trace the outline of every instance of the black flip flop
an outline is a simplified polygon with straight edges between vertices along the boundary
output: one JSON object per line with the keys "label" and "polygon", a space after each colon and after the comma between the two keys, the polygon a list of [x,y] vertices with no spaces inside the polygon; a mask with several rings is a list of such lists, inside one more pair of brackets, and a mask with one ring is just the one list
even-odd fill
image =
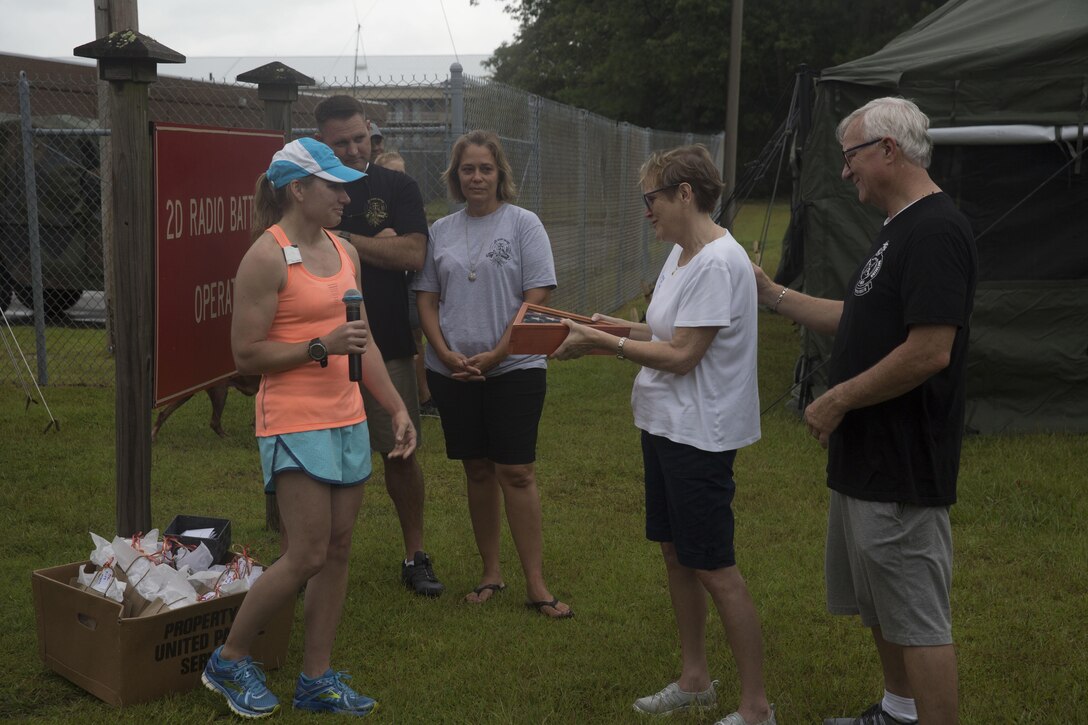
{"label": "black flip flop", "polygon": [[[505,590],[507,586],[503,583],[490,583],[488,584],[483,584],[475,588],[472,593],[476,594],[478,596],[483,592],[489,590],[495,593],[499,593]],[[478,604],[484,604],[492,598],[490,596],[487,600],[475,602],[467,602],[465,603]]]}
{"label": "black flip flop", "polygon": [[525,602],[525,606],[530,609],[533,609],[540,614],[551,619],[564,619],[574,617],[574,611],[571,609],[564,613],[559,613],[555,615],[550,615],[543,611],[543,607],[550,607],[558,612],[557,604],[560,603],[558,597],[551,600],[531,601]]}

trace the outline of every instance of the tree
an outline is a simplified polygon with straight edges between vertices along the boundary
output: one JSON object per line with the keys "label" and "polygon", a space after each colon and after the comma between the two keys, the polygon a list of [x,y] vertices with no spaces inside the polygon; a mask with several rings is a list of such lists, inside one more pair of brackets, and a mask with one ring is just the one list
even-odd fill
{"label": "tree", "polygon": [[[495,80],[612,118],[641,126],[703,133],[720,131],[724,124],[730,14],[730,4],[717,0],[519,0],[505,7],[520,23],[515,41],[501,45],[488,62]],[[933,10],[937,4],[931,0],[863,0],[849,5],[838,0],[767,0],[746,4],[740,99],[740,161],[756,155],[785,111],[797,67],[804,62],[818,70],[873,52]]]}
{"label": "tree", "polygon": [[725,45],[701,41],[700,52],[694,52],[685,29],[692,27],[728,27],[728,6],[703,0],[599,0],[590,4],[580,0],[526,0],[506,8],[519,20],[519,34],[513,43],[501,45],[489,62],[494,79],[558,101],[582,107],[608,117],[645,126],[691,130],[719,130],[724,118],[724,74],[718,75],[729,59]]}

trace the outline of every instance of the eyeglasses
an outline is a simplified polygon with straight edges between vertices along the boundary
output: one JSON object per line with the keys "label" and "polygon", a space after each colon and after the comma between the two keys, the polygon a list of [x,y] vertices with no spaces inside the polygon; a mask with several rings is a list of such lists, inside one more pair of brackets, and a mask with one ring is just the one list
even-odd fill
{"label": "eyeglasses", "polygon": [[856,145],[842,151],[843,158],[845,163],[848,168],[851,168],[851,159],[855,157],[860,150],[878,143],[882,141],[883,137],[860,144]]}
{"label": "eyeglasses", "polygon": [[656,195],[663,191],[680,186],[682,182],[676,183],[664,186],[645,193],[642,196],[647,209],[652,212],[654,203],[656,199]]}

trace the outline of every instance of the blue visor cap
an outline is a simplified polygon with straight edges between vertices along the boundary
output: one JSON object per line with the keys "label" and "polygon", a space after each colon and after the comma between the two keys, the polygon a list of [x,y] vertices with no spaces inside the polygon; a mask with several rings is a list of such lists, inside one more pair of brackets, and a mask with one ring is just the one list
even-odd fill
{"label": "blue visor cap", "polygon": [[266,176],[274,188],[278,189],[283,187],[293,180],[313,175],[332,182],[345,183],[363,178],[366,174],[344,165],[326,144],[311,138],[301,138],[289,143],[274,155]]}

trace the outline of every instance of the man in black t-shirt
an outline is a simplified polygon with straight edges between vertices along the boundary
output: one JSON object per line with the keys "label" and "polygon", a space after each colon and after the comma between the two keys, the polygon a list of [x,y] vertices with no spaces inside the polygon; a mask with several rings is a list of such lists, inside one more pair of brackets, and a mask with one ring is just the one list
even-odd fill
{"label": "man in black t-shirt", "polygon": [[[420,431],[418,394],[413,361],[416,350],[408,319],[408,291],[404,272],[421,270],[425,259],[428,230],[421,194],[415,181],[407,175],[370,164],[372,127],[367,120],[364,106],[354,97],[339,95],[327,98],[316,106],[317,138],[330,146],[343,164],[366,173],[363,179],[344,185],[352,201],[346,206],[339,229],[342,237],[357,249],[361,263],[362,294],[373,340],[380,349],[390,375],[411,414],[416,430]],[[430,559],[423,549],[423,520],[424,486],[422,472],[414,454],[406,459],[391,458],[387,455],[394,447],[391,424],[380,405],[362,388],[373,450],[382,455],[387,490],[394,503],[402,529],[406,555],[401,567],[401,578],[406,587],[424,596],[438,596],[445,589],[435,576]]]}
{"label": "man in black t-shirt", "polygon": [[825,724],[894,725],[898,723],[955,723],[958,717],[957,668],[951,633],[950,593],[952,550],[948,511],[955,499],[964,417],[967,342],[977,275],[977,256],[970,224],[927,173],[932,147],[926,117],[914,103],[898,98],[880,98],[849,114],[837,128],[844,156],[843,179],[854,183],[860,199],[888,215],[867,257],[850,281],[845,301],[818,299],[775,284],[756,267],[760,302],[817,332],[836,336],[830,361],[829,389],[806,408],[803,418],[812,436],[828,449],[828,484],[831,489],[825,572],[829,612],[859,615],[872,632],[883,670],[885,697],[856,718],[831,718]]}

